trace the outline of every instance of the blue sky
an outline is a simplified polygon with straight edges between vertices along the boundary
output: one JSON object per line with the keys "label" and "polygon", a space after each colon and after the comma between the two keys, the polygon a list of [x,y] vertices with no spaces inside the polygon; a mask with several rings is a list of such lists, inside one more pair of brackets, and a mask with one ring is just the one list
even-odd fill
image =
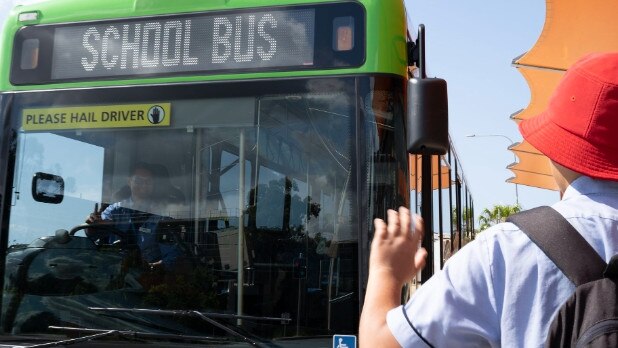
{"label": "blue sky", "polygon": [[[427,76],[444,78],[447,82],[449,97],[449,129],[456,151],[459,156],[474,199],[475,215],[479,215],[483,209],[498,204],[515,204],[515,185],[504,182],[514,174],[505,167],[514,161],[513,153],[507,150],[510,141],[503,137],[465,137],[470,134],[484,135],[495,134],[504,135],[516,143],[522,139],[514,122],[510,120],[510,115],[527,107],[530,99],[529,87],[521,74],[511,64],[512,60],[533,47],[542,30],[545,19],[545,0],[487,1],[405,0],[408,11],[408,18],[414,30],[422,23],[426,28]],[[549,205],[559,200],[558,192],[518,185],[519,203],[526,209],[541,205]]]}
{"label": "blue sky", "polygon": [[[506,149],[510,142],[504,137],[487,137],[467,138],[469,134],[487,135],[492,134],[504,135],[516,142],[522,140],[515,123],[509,119],[510,115],[527,106],[530,98],[529,89],[524,79],[511,63],[514,58],[527,51],[534,45],[542,29],[545,17],[545,0],[522,0],[517,2],[469,0],[465,1],[427,0],[405,0],[408,10],[408,17],[414,29],[421,23],[426,25],[428,75],[447,79],[449,93],[450,133],[461,162],[474,199],[476,216],[480,214],[483,209],[498,204],[515,204],[515,186],[504,181],[513,175],[505,166],[513,162],[513,153]],[[551,204],[559,199],[557,192],[527,187],[519,184],[519,202],[525,209],[545,204]],[[0,0],[0,26],[10,6],[13,0]]]}

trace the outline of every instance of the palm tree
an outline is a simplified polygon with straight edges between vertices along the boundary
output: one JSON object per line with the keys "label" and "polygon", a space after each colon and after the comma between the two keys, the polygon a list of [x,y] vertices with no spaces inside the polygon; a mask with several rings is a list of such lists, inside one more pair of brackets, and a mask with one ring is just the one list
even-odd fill
{"label": "palm tree", "polygon": [[[473,234],[477,232],[475,229],[473,232],[472,228],[473,216],[472,209],[468,207],[462,207],[462,213],[461,228],[463,232],[462,239],[462,246],[466,244],[473,239]],[[460,248],[459,243],[459,239],[457,207],[452,207],[452,218],[451,222],[454,229],[454,233],[452,237],[453,246],[454,250],[458,250]]]}
{"label": "palm tree", "polygon": [[507,217],[513,214],[520,212],[522,209],[520,205],[499,205],[495,205],[490,209],[484,209],[480,217],[479,216],[480,232],[494,225],[505,221]]}
{"label": "palm tree", "polygon": [[[462,211],[462,222],[461,220],[463,230],[466,231],[469,220],[472,216],[472,209],[470,208],[463,208]],[[458,217],[457,216],[457,208],[453,206],[452,211],[452,221],[451,221],[453,226],[457,226],[457,221]]]}

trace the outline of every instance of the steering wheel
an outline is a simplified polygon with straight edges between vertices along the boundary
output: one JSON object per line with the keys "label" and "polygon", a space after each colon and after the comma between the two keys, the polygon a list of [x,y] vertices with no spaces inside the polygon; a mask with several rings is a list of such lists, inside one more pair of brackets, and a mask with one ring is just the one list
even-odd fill
{"label": "steering wheel", "polygon": [[74,236],[78,231],[83,230],[89,229],[102,230],[109,233],[113,234],[119,237],[119,241],[123,244],[125,244],[124,247],[127,247],[126,243],[124,243],[127,239],[127,233],[122,231],[110,224],[104,223],[103,224],[99,223],[100,224],[82,224],[75,226],[69,230],[69,235]]}

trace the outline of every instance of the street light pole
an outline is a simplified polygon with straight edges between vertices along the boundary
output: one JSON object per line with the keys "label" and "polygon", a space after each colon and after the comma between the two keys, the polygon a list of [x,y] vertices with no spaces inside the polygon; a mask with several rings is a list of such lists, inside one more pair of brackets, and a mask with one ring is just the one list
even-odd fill
{"label": "street light pole", "polygon": [[[512,139],[505,135],[499,134],[486,134],[482,135],[472,134],[468,134],[470,135],[466,135],[466,137],[501,137],[507,139],[511,144],[511,146],[515,144],[515,143]],[[516,204],[519,205],[518,194],[518,185],[519,184],[515,183]],[[513,152],[514,162],[517,162],[517,158],[515,154]]]}

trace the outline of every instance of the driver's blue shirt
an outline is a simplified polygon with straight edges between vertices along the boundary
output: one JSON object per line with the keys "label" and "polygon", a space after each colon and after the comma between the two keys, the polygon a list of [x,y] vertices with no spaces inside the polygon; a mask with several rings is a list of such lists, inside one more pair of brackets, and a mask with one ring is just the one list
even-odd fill
{"label": "driver's blue shirt", "polygon": [[[161,260],[166,268],[169,268],[176,260],[180,254],[179,248],[175,245],[170,245],[163,243],[159,243],[157,236],[157,227],[160,221],[166,219],[165,217],[158,215],[133,209],[131,200],[125,200],[111,205],[104,210],[101,214],[102,220],[113,221],[115,229],[125,234],[128,243],[137,245],[141,252],[142,258],[147,262],[152,263]],[[105,237],[107,242],[112,242],[119,237],[110,234]]]}

